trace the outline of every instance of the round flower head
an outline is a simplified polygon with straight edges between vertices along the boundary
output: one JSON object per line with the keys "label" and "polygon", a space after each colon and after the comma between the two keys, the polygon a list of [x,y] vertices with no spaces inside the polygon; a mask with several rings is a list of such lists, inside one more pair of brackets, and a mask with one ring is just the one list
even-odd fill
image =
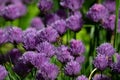
{"label": "round flower head", "polygon": [[39,17],[34,17],[36,18],[32,19],[31,23],[31,27],[36,29],[37,30],[43,29],[44,27],[44,25],[42,21]]}
{"label": "round flower head", "polygon": [[66,24],[68,28],[74,31],[78,31],[82,28],[83,22],[81,15],[75,14],[76,15],[72,15],[66,19]]}
{"label": "round flower head", "polygon": [[66,22],[62,19],[63,20],[58,20],[51,24],[52,27],[56,30],[57,30],[57,32],[61,35],[65,33],[67,29],[66,24]]}
{"label": "round flower head", "polygon": [[49,62],[49,59],[47,58],[46,57],[43,53],[37,53],[30,51],[27,52],[26,51],[20,59],[20,60],[24,61],[22,62],[26,64],[29,63],[33,65],[33,66],[39,69],[40,67],[41,69],[41,67],[45,62]]}
{"label": "round flower head", "polygon": [[94,61],[93,62],[94,66],[97,68],[102,71],[108,67],[108,60],[106,56],[104,55],[98,54]]}
{"label": "round flower head", "polygon": [[87,17],[95,22],[98,22],[103,20],[107,18],[109,14],[108,11],[107,7],[106,9],[102,4],[94,4],[90,9],[87,14]]}
{"label": "round flower head", "polygon": [[49,14],[45,15],[45,20],[44,20],[47,25],[50,25],[56,21],[61,19],[57,14],[53,13],[51,14]]}
{"label": "round flower head", "polygon": [[16,64],[18,61],[19,57],[23,56],[22,55],[21,52],[17,49],[16,48],[7,53],[5,57],[7,57],[5,58],[9,60],[7,61],[14,63],[12,64]]}
{"label": "round flower head", "polygon": [[5,7],[1,10],[1,15],[7,20],[14,20],[20,17],[25,14],[26,11],[25,6],[24,6],[20,4],[12,4],[10,5],[9,5]]}
{"label": "round flower head", "polygon": [[67,8],[71,9],[72,11],[79,10],[81,8],[84,1],[85,0],[61,0],[60,5]]}
{"label": "round flower head", "polygon": [[101,74],[103,75],[99,74],[96,74],[93,78],[93,80],[111,80],[108,76]]}
{"label": "round flower head", "polygon": [[57,66],[53,64],[49,63],[45,63],[43,66],[43,68],[42,66],[40,70],[42,75],[45,80],[55,80],[56,79],[59,72],[59,70]]}
{"label": "round flower head", "polygon": [[82,55],[85,51],[85,47],[83,43],[82,42],[78,40],[72,39],[70,42],[70,50],[72,55],[74,56],[78,56]]}
{"label": "round flower head", "polygon": [[34,50],[36,46],[37,42],[36,44],[36,39],[35,38],[37,30],[36,32],[36,30],[32,28],[29,28],[23,32],[23,38],[22,43],[23,41],[24,47],[28,50]]}
{"label": "round flower head", "polygon": [[46,41],[45,42],[39,43],[36,48],[38,52],[42,53],[46,53],[44,54],[48,57],[50,57],[54,56],[55,52],[55,47],[50,43]]}
{"label": "round flower head", "polygon": [[75,61],[70,61],[72,62],[68,62],[65,67],[64,70],[65,70],[65,74],[71,76],[73,76],[79,74],[79,73],[81,69],[81,67],[79,63]]}
{"label": "round flower head", "polygon": [[17,27],[7,27],[5,30],[8,43],[9,42],[13,43],[16,42],[14,43],[18,43],[22,42],[22,35],[23,33],[21,29]]}
{"label": "round flower head", "polygon": [[115,54],[116,60],[113,64],[113,61],[111,66],[110,66],[112,71],[116,73],[120,73],[120,55],[117,53]]}
{"label": "round flower head", "polygon": [[51,10],[53,6],[53,1],[51,0],[40,0],[38,4],[39,9],[43,12],[45,12]]}
{"label": "round flower head", "polygon": [[105,2],[103,4],[108,10],[110,13],[115,13],[115,7],[116,5],[115,0],[105,0]]}
{"label": "round flower head", "polygon": [[97,46],[97,50],[96,48],[98,54],[100,54],[104,55],[108,57],[110,57],[115,53],[115,49],[113,47],[110,43],[105,43],[101,44],[98,48]]}
{"label": "round flower head", "polygon": [[5,30],[0,28],[0,44],[2,44],[6,42],[7,42],[7,36],[5,34]]}
{"label": "round flower head", "polygon": [[4,67],[0,65],[0,80],[4,80],[8,73],[5,68],[6,67]]}
{"label": "round flower head", "polygon": [[30,65],[23,63],[23,61],[20,61],[18,62],[14,65],[13,70],[15,73],[21,77],[23,77],[27,76],[27,75],[31,70],[33,67]]}
{"label": "round flower head", "polygon": [[56,51],[56,55],[58,60],[63,63],[66,63],[74,59],[74,57],[70,55],[70,52],[68,51],[68,47],[67,47],[63,45],[59,47],[58,47]]}
{"label": "round flower head", "polygon": [[36,40],[39,42],[47,41],[53,43],[51,42],[56,42],[56,41],[59,36],[58,32],[56,30],[51,27],[47,27],[47,28],[40,30],[38,32],[36,36]]}
{"label": "round flower head", "polygon": [[77,62],[81,64],[85,61],[85,57],[82,55],[75,58],[76,63]]}
{"label": "round flower head", "polygon": [[86,76],[82,75],[80,76],[78,76],[76,80],[88,80],[88,78]]}

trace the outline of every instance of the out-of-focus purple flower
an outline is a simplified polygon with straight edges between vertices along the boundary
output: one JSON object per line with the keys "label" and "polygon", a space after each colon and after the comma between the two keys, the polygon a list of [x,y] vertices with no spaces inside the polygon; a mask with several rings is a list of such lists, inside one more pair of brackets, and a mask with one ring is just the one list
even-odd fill
{"label": "out-of-focus purple flower", "polygon": [[[107,18],[107,19],[102,21],[102,25],[104,29],[105,28],[107,30],[114,31],[115,25],[115,20],[116,16],[113,14],[111,15]],[[120,18],[118,21],[118,28],[117,30],[120,34]]]}
{"label": "out-of-focus purple flower", "polygon": [[104,55],[98,54],[94,61],[93,62],[94,66],[97,68],[102,71],[108,67],[108,60],[106,56]]}
{"label": "out-of-focus purple flower", "polygon": [[60,5],[67,8],[71,9],[72,11],[79,10],[81,8],[84,1],[85,0],[61,0]]}
{"label": "out-of-focus purple flower", "polygon": [[0,44],[2,44],[6,42],[7,42],[7,38],[5,34],[5,30],[0,28]]}
{"label": "out-of-focus purple flower", "polygon": [[63,45],[59,47],[58,47],[56,51],[56,55],[58,60],[63,63],[66,63],[74,59],[74,57],[70,55],[70,52],[68,51],[68,47],[67,47]]}
{"label": "out-of-focus purple flower", "polygon": [[56,79],[59,72],[59,68],[55,65],[50,63],[46,63],[41,67],[40,72],[45,80],[55,80]]}
{"label": "out-of-focus purple flower", "polygon": [[53,6],[53,1],[51,0],[40,0],[38,4],[38,8],[43,12],[45,12],[51,10]]}
{"label": "out-of-focus purple flower", "polygon": [[33,67],[31,65],[23,63],[23,61],[18,61],[20,62],[17,62],[13,68],[13,71],[18,75],[21,77],[25,77],[31,70]]}
{"label": "out-of-focus purple flower", "polygon": [[115,53],[115,49],[113,47],[110,43],[105,43],[101,44],[98,48],[97,46],[97,50],[96,48],[98,54],[100,54],[104,55],[108,57],[110,57]]}
{"label": "out-of-focus purple flower", "polygon": [[74,31],[78,31],[82,28],[83,22],[81,15],[75,14],[76,15],[72,15],[66,19],[66,23],[68,28]]}
{"label": "out-of-focus purple flower", "polygon": [[41,19],[42,18],[36,17],[33,19],[32,19],[31,23],[31,27],[36,29],[37,30],[43,29],[44,27],[44,25]]}
{"label": "out-of-focus purple flower", "polygon": [[67,29],[66,24],[66,22],[62,19],[63,20],[58,20],[51,24],[52,27],[56,30],[57,30],[60,35],[61,35],[65,33]]}
{"label": "out-of-focus purple flower", "polygon": [[108,9],[101,4],[94,4],[89,10],[87,14],[87,17],[95,22],[98,22],[103,20],[107,18],[109,15]]}
{"label": "out-of-focus purple flower", "polygon": [[81,64],[85,61],[85,57],[82,55],[75,58],[76,63],[77,62]]}
{"label": "out-of-focus purple flower", "polygon": [[45,20],[44,20],[47,25],[50,25],[56,21],[62,19],[55,13],[51,13],[53,14],[49,14],[45,15]]}
{"label": "out-of-focus purple flower", "polygon": [[24,5],[20,4],[13,4],[9,5],[5,7],[2,9],[1,10],[1,16],[5,18],[7,20],[14,20],[22,16],[26,13],[26,7]]}
{"label": "out-of-focus purple flower", "polygon": [[102,21],[103,28],[105,28],[107,30],[114,31],[115,21],[115,15],[113,15],[115,14],[111,15],[106,19]]}
{"label": "out-of-focus purple flower", "polygon": [[11,63],[16,64],[18,61],[19,57],[23,56],[22,55],[21,52],[17,49],[16,48],[7,53],[5,57],[7,57],[5,58],[9,60],[7,61],[13,62]]}
{"label": "out-of-focus purple flower", "polygon": [[17,27],[7,27],[5,30],[5,34],[7,38],[7,41],[12,43],[16,42],[14,43],[18,43],[22,42],[22,35],[23,33],[21,29]]}
{"label": "out-of-focus purple flower", "polygon": [[88,80],[88,78],[86,76],[82,75],[80,76],[78,76],[76,80]]}
{"label": "out-of-focus purple flower", "polygon": [[29,63],[35,67],[39,69],[40,67],[41,69],[41,67],[45,62],[49,62],[49,59],[43,54],[45,53],[36,53],[32,51],[27,51],[29,52],[25,52],[21,58],[20,56],[20,60],[24,61],[22,62],[26,64]]}
{"label": "out-of-focus purple flower", "polygon": [[116,73],[120,73],[120,54],[117,53],[115,54],[116,60],[115,62],[112,62],[111,66],[110,66],[112,71]]}
{"label": "out-of-focus purple flower", "polygon": [[56,42],[56,41],[59,36],[58,32],[54,29],[52,27],[48,27],[46,28],[38,31],[38,32],[36,36],[37,43],[38,42],[42,42],[47,41],[53,43],[51,42]]}
{"label": "out-of-focus purple flower", "polygon": [[110,13],[115,13],[115,7],[116,5],[115,0],[105,0],[105,2],[103,4],[108,10]]}
{"label": "out-of-focus purple flower", "polygon": [[36,48],[38,52],[42,53],[46,53],[44,54],[48,57],[50,57],[54,56],[55,52],[55,47],[50,43],[46,41],[44,42],[43,42],[39,44],[38,44]]}
{"label": "out-of-focus purple flower", "polygon": [[83,43],[81,43],[83,42],[78,40],[72,39],[70,42],[70,50],[72,55],[74,56],[78,56],[82,55],[85,51],[85,47]]}
{"label": "out-of-focus purple flower", "polygon": [[96,74],[93,78],[93,80],[111,80],[108,76],[101,74]]}
{"label": "out-of-focus purple flower", "polygon": [[75,61],[70,61],[72,62],[68,62],[65,67],[64,70],[65,70],[65,74],[70,76],[74,76],[78,74],[79,74],[79,73],[81,69],[81,67],[79,63]]}
{"label": "out-of-focus purple flower", "polygon": [[37,32],[36,29],[32,28],[29,28],[23,32],[23,38],[22,43],[23,41],[24,47],[28,50],[34,50],[37,44],[35,37]]}
{"label": "out-of-focus purple flower", "polygon": [[0,65],[0,80],[4,80],[8,73],[5,68],[6,67],[4,67]]}

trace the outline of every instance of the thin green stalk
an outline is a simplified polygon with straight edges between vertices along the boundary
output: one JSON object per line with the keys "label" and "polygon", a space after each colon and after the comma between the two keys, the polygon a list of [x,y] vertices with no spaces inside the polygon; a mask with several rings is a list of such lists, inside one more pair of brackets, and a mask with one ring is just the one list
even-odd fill
{"label": "thin green stalk", "polygon": [[90,74],[89,76],[89,80],[91,80],[93,75],[97,69],[96,67]]}
{"label": "thin green stalk", "polygon": [[114,36],[114,44],[113,44],[116,49],[117,45],[116,46],[117,42],[116,44],[117,40],[117,35],[118,23],[119,16],[119,12],[120,0],[116,0],[116,18],[115,23]]}

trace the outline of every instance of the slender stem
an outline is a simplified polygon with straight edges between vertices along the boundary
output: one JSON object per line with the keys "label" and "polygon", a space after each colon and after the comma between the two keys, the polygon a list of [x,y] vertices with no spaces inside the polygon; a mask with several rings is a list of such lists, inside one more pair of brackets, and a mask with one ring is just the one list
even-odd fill
{"label": "slender stem", "polygon": [[97,69],[96,67],[90,74],[89,76],[89,80],[91,80],[92,77],[94,73]]}
{"label": "slender stem", "polygon": [[115,49],[116,47],[117,38],[116,40],[117,37],[117,31],[118,25],[119,13],[119,5],[120,7],[119,3],[120,5],[120,0],[116,0],[116,18],[115,23],[114,36],[114,45]]}

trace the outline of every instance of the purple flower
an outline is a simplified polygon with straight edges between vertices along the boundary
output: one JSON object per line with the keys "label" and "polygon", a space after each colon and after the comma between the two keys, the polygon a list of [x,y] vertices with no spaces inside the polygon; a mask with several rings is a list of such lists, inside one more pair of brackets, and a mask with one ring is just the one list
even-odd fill
{"label": "purple flower", "polygon": [[93,80],[111,80],[108,76],[101,74],[103,75],[99,74],[96,74],[93,78]]}
{"label": "purple flower", "polygon": [[53,13],[45,15],[45,20],[44,20],[47,25],[50,25],[56,21],[61,19],[60,16],[59,17],[56,13]]}
{"label": "purple flower", "polygon": [[101,4],[94,4],[89,10],[87,14],[87,17],[95,22],[98,22],[103,20],[107,18],[109,14],[108,11],[109,10],[105,8],[107,7],[105,7]]}
{"label": "purple flower", "polygon": [[114,62],[112,62],[111,66],[110,66],[112,71],[116,73],[120,73],[120,56],[117,52],[115,55],[116,59],[116,61]]}
{"label": "purple flower", "polygon": [[39,9],[43,12],[45,12],[51,10],[53,6],[53,1],[51,0],[40,0],[38,4]]}
{"label": "purple flower", "polygon": [[110,13],[115,13],[115,7],[116,5],[115,0],[105,0],[105,2],[103,4],[108,10]]}
{"label": "purple flower", "polygon": [[7,59],[9,60],[7,61],[13,62],[11,63],[16,64],[18,61],[19,57],[23,56],[22,55],[21,52],[17,49],[16,48],[7,53],[6,58]]}
{"label": "purple flower", "polygon": [[115,49],[113,47],[110,43],[105,43],[101,44],[98,48],[97,46],[97,50],[96,48],[98,54],[100,54],[104,55],[108,57],[110,57],[115,53]]}
{"label": "purple flower", "polygon": [[7,39],[7,41],[12,43],[16,42],[14,43],[18,43],[22,42],[22,35],[23,33],[21,29],[17,27],[7,27],[5,30],[6,34],[5,32]]}
{"label": "purple flower", "polygon": [[65,67],[64,70],[65,70],[65,74],[71,76],[73,76],[79,74],[79,73],[81,69],[81,67],[79,63],[75,61],[70,61],[72,62],[68,62]]}
{"label": "purple flower", "polygon": [[78,76],[76,80],[88,80],[88,78],[86,76],[82,75],[80,76]]}
{"label": "purple flower", "polygon": [[35,36],[36,36],[37,31],[36,30],[32,28],[28,28],[27,30],[23,32],[23,38],[22,43],[23,41],[24,47],[28,50],[34,50],[37,44]]}
{"label": "purple flower", "polygon": [[0,28],[0,44],[2,44],[6,42],[7,42],[7,38],[5,34],[5,30]]}
{"label": "purple flower", "polygon": [[4,80],[8,73],[5,68],[6,67],[4,67],[0,65],[0,80]]}
{"label": "purple flower", "polygon": [[66,19],[66,24],[68,28],[74,31],[78,31],[82,28],[83,22],[81,15],[77,14],[73,15],[72,15]]}
{"label": "purple flower", "polygon": [[1,15],[7,20],[14,20],[22,16],[26,13],[26,7],[24,5],[17,3],[19,4],[12,4],[7,6],[2,9],[1,10]]}
{"label": "purple flower", "polygon": [[42,74],[41,73],[40,69],[37,73],[36,78],[36,80],[45,80]]}
{"label": "purple flower", "polygon": [[50,43],[46,41],[45,42],[39,43],[36,48],[38,52],[42,53],[46,53],[44,54],[48,57],[50,57],[54,56],[55,52],[55,47]]}
{"label": "purple flower", "polygon": [[41,67],[40,72],[41,74],[45,80],[55,80],[56,79],[59,72],[59,68],[55,65],[50,63],[46,63]]}
{"label": "purple flower", "polygon": [[49,62],[49,59],[43,54],[45,53],[36,53],[32,51],[27,51],[29,52],[25,52],[21,58],[20,56],[20,60],[22,60],[24,64],[30,63],[30,64],[39,69],[40,67],[41,69],[41,67],[45,62]]}
{"label": "purple flower", "polygon": [[31,23],[31,27],[37,29],[35,30],[40,30],[44,28],[44,25],[41,19],[42,18],[36,17],[33,19],[32,19]]}
{"label": "purple flower", "polygon": [[107,19],[102,21],[103,28],[105,28],[107,30],[114,31],[115,26],[114,28],[115,24],[115,15],[110,15]]}
{"label": "purple flower", "polygon": [[52,27],[56,30],[57,30],[57,32],[61,35],[65,33],[67,29],[66,24],[66,22],[62,19],[63,20],[58,20],[51,24]]}
{"label": "purple flower", "polygon": [[51,42],[56,42],[56,41],[59,36],[58,32],[54,29],[52,27],[48,27],[46,28],[38,31],[38,32],[36,36],[36,37],[37,42],[41,42],[46,41],[53,43]]}
{"label": "purple flower", "polygon": [[74,59],[74,57],[70,55],[70,52],[68,51],[68,47],[67,47],[63,45],[59,47],[58,47],[56,51],[56,55],[58,60],[63,63],[66,63]]}
{"label": "purple flower", "polygon": [[98,54],[94,61],[93,62],[94,66],[100,70],[102,70],[102,71],[106,69],[108,66],[108,60],[106,56],[104,55]]}
{"label": "purple flower", "polygon": [[84,1],[85,0],[61,0],[60,5],[67,8],[71,9],[72,11],[79,10],[81,8]]}
{"label": "purple flower", "polygon": [[78,62],[80,64],[81,64],[85,61],[85,57],[82,55],[77,57],[76,56],[75,61]]}
{"label": "purple flower", "polygon": [[70,50],[72,55],[74,56],[78,56],[82,55],[85,51],[85,47],[83,43],[81,43],[83,42],[78,40],[72,39],[70,42]]}

